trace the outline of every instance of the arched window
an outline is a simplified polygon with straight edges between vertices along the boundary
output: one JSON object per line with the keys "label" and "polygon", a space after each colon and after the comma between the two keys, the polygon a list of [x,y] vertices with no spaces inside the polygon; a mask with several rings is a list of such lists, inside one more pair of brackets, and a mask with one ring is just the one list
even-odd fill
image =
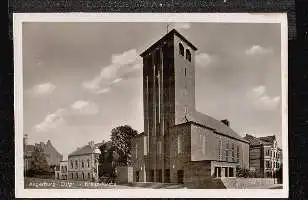
{"label": "arched window", "polygon": [[186,49],[186,60],[190,61],[191,63],[191,54],[189,50],[190,49]]}
{"label": "arched window", "polygon": [[184,47],[180,42],[179,44],[179,51],[180,55],[184,56]]}

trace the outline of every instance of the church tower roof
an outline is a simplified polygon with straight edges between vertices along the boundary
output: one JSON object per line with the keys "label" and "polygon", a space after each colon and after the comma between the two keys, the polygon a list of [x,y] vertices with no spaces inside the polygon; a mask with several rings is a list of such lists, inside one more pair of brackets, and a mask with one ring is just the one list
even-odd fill
{"label": "church tower roof", "polygon": [[177,30],[173,29],[165,35],[163,37],[153,44],[142,53],[141,52],[140,56],[144,57],[146,54],[150,52],[158,46],[162,44],[163,42],[167,40],[171,37],[175,35],[177,36],[186,43],[194,50],[196,51],[197,49],[197,47],[195,46],[190,42],[182,35],[177,31]]}

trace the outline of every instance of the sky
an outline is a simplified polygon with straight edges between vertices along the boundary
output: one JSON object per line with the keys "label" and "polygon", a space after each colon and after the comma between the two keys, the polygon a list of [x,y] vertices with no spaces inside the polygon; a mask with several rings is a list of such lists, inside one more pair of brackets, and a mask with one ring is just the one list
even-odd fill
{"label": "sky", "polygon": [[[139,55],[153,43],[166,34],[166,24],[162,23],[70,22],[25,22],[23,26],[23,79],[24,133],[28,135],[30,143],[51,141],[58,151],[66,158],[68,154],[92,140],[98,142],[110,139],[111,129],[121,125],[129,125],[139,132],[143,132],[142,67],[142,61]],[[281,147],[281,49],[280,24],[193,23],[173,23],[169,29],[175,28],[198,48],[195,58],[196,64],[196,109],[217,119],[229,119],[231,128],[243,137],[246,133],[256,136],[276,135]]]}

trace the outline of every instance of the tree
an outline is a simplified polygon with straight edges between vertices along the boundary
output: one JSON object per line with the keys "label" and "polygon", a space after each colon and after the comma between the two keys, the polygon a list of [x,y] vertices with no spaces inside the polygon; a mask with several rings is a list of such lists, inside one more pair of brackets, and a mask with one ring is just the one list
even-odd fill
{"label": "tree", "polygon": [[282,184],[283,179],[282,181],[283,177],[283,166],[281,163],[281,165],[277,172],[276,173],[276,177],[279,184]]}
{"label": "tree", "polygon": [[29,159],[30,165],[32,167],[25,172],[25,176],[33,177],[34,176],[39,176],[43,175],[43,176],[47,175],[49,176],[51,175],[50,168],[48,165],[46,158],[44,154],[43,149],[38,146],[35,146],[31,155]]}
{"label": "tree", "polygon": [[127,166],[131,164],[131,155],[130,148],[131,150],[132,139],[137,135],[137,131],[133,129],[129,126],[127,125],[123,125],[125,126],[120,126],[113,129],[112,128],[111,135],[111,139],[112,145],[119,157],[117,161],[117,164],[123,166]]}
{"label": "tree", "polygon": [[35,147],[34,150],[31,155],[31,168],[30,170],[35,174],[44,174],[48,172],[50,168],[49,167],[45,156],[42,148],[38,147]]}

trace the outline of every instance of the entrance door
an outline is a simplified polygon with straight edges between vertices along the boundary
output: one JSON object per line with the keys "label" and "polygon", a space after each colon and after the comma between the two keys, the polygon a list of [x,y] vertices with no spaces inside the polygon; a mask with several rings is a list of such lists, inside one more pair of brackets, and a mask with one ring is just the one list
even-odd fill
{"label": "entrance door", "polygon": [[177,173],[178,183],[183,184],[184,182],[184,171],[182,170],[178,170]]}
{"label": "entrance door", "polygon": [[162,170],[160,169],[158,170],[157,171],[157,182],[162,182]]}
{"label": "entrance door", "polygon": [[167,183],[170,183],[170,169],[165,169],[165,178],[164,176],[165,180],[163,180]]}
{"label": "entrance door", "polygon": [[136,182],[139,182],[139,171],[136,171]]}

